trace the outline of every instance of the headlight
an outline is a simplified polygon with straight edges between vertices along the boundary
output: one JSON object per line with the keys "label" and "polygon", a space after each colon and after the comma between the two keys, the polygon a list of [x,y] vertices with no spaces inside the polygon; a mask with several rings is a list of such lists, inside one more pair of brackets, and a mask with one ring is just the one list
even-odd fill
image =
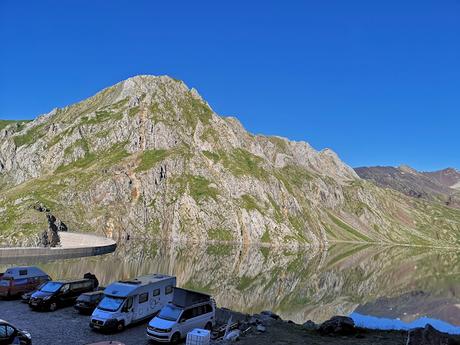
{"label": "headlight", "polygon": [[31,339],[31,334],[29,332],[23,331],[22,333],[27,339]]}
{"label": "headlight", "polygon": [[48,300],[53,296],[50,295],[48,296],[46,296],[42,299],[44,300]]}

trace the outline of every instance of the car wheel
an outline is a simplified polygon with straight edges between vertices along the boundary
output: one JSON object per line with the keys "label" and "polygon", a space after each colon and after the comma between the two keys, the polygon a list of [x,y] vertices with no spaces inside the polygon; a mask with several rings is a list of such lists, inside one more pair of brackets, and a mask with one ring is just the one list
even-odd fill
{"label": "car wheel", "polygon": [[205,325],[204,329],[210,331],[212,330],[212,324],[213,323],[209,322]]}
{"label": "car wheel", "polygon": [[176,332],[176,334],[175,332],[171,338],[171,343],[174,344],[178,344],[180,340],[180,333]]}
{"label": "car wheel", "polygon": [[125,326],[123,321],[120,321],[117,325],[117,331],[120,332],[124,330]]}
{"label": "car wheel", "polygon": [[49,307],[50,312],[51,311],[55,311],[57,308],[57,304],[56,302],[52,302]]}

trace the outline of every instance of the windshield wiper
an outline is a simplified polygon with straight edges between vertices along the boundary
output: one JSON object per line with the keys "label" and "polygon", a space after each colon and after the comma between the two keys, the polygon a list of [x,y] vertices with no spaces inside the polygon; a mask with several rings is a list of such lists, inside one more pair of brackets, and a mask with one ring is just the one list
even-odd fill
{"label": "windshield wiper", "polygon": [[115,309],[110,309],[99,306],[98,305],[98,309],[100,309],[106,311],[113,312],[117,310],[119,308]]}
{"label": "windshield wiper", "polygon": [[171,318],[164,317],[160,316],[158,316],[159,318],[164,320],[171,321],[177,321],[175,319]]}

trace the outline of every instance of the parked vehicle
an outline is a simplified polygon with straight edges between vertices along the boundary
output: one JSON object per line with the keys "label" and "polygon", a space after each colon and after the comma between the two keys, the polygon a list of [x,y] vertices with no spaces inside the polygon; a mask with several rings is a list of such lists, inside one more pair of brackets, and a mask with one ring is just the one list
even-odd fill
{"label": "parked vehicle", "polygon": [[24,303],[29,303],[31,297],[33,293],[34,293],[39,290],[43,286],[48,282],[46,281],[42,283],[41,283],[35,290],[24,293],[21,296],[21,302]]}
{"label": "parked vehicle", "polygon": [[78,297],[83,293],[94,291],[96,287],[97,283],[94,279],[87,279],[72,280],[49,281],[32,295],[29,302],[29,306],[33,309],[40,309],[53,311],[60,307],[73,305]]}
{"label": "parked vehicle", "polygon": [[79,313],[84,314],[91,314],[103,298],[104,296],[104,291],[100,290],[96,291],[81,294],[77,299],[75,303],[74,307]]}
{"label": "parked vehicle", "polygon": [[90,327],[96,330],[116,330],[120,331],[129,325],[151,317],[158,313],[163,306],[172,300],[173,290],[176,284],[176,277],[159,274],[153,274],[142,276],[131,280],[115,282],[106,287],[104,291],[104,297],[92,314],[90,322]]}
{"label": "parked vehicle", "polygon": [[27,345],[32,345],[31,335],[27,332],[20,329],[14,326],[8,322],[0,319],[0,345],[8,345],[12,344]]}
{"label": "parked vehicle", "polygon": [[17,267],[9,268],[0,278],[0,296],[5,297],[15,297],[20,295],[26,292],[29,292],[37,289],[38,286],[45,281],[51,280],[50,276],[37,267],[29,266],[25,266],[23,267]]}
{"label": "parked vehicle", "polygon": [[215,324],[215,303],[211,296],[197,292],[178,288],[174,288],[173,302],[163,307],[159,314],[150,321],[147,328],[147,336],[151,339],[158,342],[170,342],[176,344],[182,339],[186,337],[188,333],[194,329],[199,328],[211,330]]}

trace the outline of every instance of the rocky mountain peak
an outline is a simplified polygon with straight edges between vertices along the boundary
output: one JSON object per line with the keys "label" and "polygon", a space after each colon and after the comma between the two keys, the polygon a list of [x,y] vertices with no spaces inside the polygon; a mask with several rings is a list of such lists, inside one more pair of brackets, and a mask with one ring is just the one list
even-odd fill
{"label": "rocky mountain peak", "polygon": [[331,241],[373,241],[404,243],[416,240],[418,244],[456,242],[458,232],[443,230],[457,227],[456,213],[449,214],[434,225],[426,215],[430,206],[415,203],[401,194],[395,194],[364,181],[329,148],[318,152],[305,142],[294,142],[284,138],[250,134],[236,118],[218,116],[196,91],[187,87],[185,83],[166,76],[135,76],[105,89],[85,100],[53,111],[23,125],[9,126],[0,131],[0,241],[12,238],[19,239],[39,233],[43,223],[29,207],[39,202],[48,208],[72,230],[95,231],[120,240],[133,237],[155,239],[232,241],[242,243],[260,242],[273,244],[325,246]]}
{"label": "rocky mountain peak", "polygon": [[447,168],[442,170],[430,172],[426,172],[422,173],[444,186],[456,189],[460,189],[460,171],[454,168]]}
{"label": "rocky mountain peak", "polygon": [[408,165],[403,165],[405,164],[401,165],[400,164],[399,169],[403,172],[411,174],[415,174],[418,173],[416,169],[413,168]]}

